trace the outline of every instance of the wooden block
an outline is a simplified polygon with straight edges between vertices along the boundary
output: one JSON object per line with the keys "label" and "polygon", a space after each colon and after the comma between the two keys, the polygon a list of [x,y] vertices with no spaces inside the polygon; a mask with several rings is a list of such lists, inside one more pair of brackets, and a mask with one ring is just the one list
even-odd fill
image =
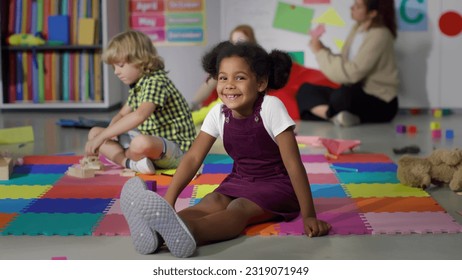
{"label": "wooden block", "polygon": [[12,172],[15,161],[13,158],[4,157],[0,157],[0,180],[9,180]]}
{"label": "wooden block", "polygon": [[70,167],[69,167],[66,173],[68,175],[73,177],[84,178],[90,178],[95,177],[95,170],[79,168],[79,167],[72,166]]}
{"label": "wooden block", "polygon": [[96,20],[95,18],[80,18],[78,24],[78,44],[81,45],[94,45],[95,43]]}
{"label": "wooden block", "polygon": [[104,165],[102,164],[97,156],[87,156],[89,157],[85,157],[80,160],[80,164],[83,169],[99,170],[103,170],[104,169]]}
{"label": "wooden block", "polygon": [[124,169],[120,174],[120,176],[127,177],[134,177],[136,174],[136,172],[130,169]]}

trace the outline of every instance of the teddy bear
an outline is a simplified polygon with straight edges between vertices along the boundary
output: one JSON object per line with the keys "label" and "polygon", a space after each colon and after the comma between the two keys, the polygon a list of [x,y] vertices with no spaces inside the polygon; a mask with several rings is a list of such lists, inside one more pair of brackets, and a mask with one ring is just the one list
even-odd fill
{"label": "teddy bear", "polygon": [[398,179],[402,184],[410,186],[417,187],[424,189],[428,187],[432,184],[437,186],[444,185],[449,185],[450,189],[456,192],[462,191],[462,150],[456,149],[435,149],[429,156],[424,158],[408,155],[403,155],[398,161],[397,175]]}

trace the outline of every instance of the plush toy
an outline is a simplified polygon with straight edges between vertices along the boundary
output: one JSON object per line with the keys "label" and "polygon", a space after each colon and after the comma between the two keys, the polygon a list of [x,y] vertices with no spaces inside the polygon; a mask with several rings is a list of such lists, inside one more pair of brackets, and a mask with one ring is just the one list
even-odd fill
{"label": "plush toy", "polygon": [[398,161],[397,176],[400,182],[405,185],[416,187],[424,189],[432,184],[437,185],[449,185],[450,189],[456,192],[462,191],[462,150],[456,149],[437,149],[431,153],[428,157],[423,158],[407,155],[402,156]]}
{"label": "plush toy", "polygon": [[20,45],[31,46],[36,46],[45,44],[45,40],[37,36],[33,36],[32,34],[13,34],[8,37],[8,41],[9,45],[16,46]]}

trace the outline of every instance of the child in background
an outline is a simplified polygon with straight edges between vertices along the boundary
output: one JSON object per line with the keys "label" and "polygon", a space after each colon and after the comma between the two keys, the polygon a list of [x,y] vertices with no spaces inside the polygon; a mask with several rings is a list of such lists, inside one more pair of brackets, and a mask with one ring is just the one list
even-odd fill
{"label": "child in background", "polygon": [[[263,48],[256,44],[222,42],[203,57],[203,66],[206,72],[218,82],[217,93],[224,104],[217,104],[208,114],[194,143],[181,162],[170,184],[164,199],[154,192],[146,190],[146,186],[143,180],[137,177],[128,180],[122,189],[121,198],[121,207],[130,227],[131,235],[136,251],[146,254],[155,252],[161,244],[160,237],[165,240],[166,245],[172,254],[178,257],[189,257],[195,252],[196,245],[227,240],[238,237],[248,225],[281,220],[289,221],[301,215],[306,235],[312,237],[326,235],[331,226],[325,222],[317,219],[307,174],[302,162],[293,131],[295,124],[288,114],[282,102],[276,97],[265,95],[266,90],[283,88],[288,79],[292,63],[289,54],[275,50],[268,54]],[[207,195],[197,204],[176,213],[173,207],[179,195],[195,175],[207,154],[218,137],[222,138],[226,151],[234,161],[233,170],[215,190]]]}
{"label": "child in background", "polygon": [[130,87],[128,101],[112,119],[108,128],[95,127],[90,130],[84,153],[88,156],[100,153],[115,163],[143,174],[155,174],[155,166],[168,169],[177,167],[183,155],[190,147],[196,134],[191,114],[186,100],[167,76],[164,63],[148,36],[141,32],[131,30],[117,35],[111,39],[103,54],[103,61],[113,66],[115,75],[125,84]]}

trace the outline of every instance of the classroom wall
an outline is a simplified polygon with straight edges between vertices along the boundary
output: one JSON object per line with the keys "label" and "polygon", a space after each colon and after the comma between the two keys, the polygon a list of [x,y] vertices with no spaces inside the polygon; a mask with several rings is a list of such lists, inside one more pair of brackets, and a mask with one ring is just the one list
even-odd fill
{"label": "classroom wall", "polygon": [[[400,71],[401,84],[399,90],[400,108],[462,108],[462,101],[459,83],[461,79],[462,61],[460,53],[462,49],[462,0],[395,0],[400,28],[396,45],[397,60]],[[319,24],[315,21],[326,21],[326,32],[322,37],[322,41],[335,52],[339,52],[342,44],[353,23],[350,17],[350,8],[354,0],[222,0],[221,12],[222,34],[228,34],[235,25],[246,23],[252,25],[256,31],[257,39],[262,46],[269,50],[275,48],[303,55],[305,67],[318,68],[316,61],[307,46],[310,38],[308,32],[300,33],[300,29],[311,30]],[[440,26],[440,21],[447,18],[448,13],[453,11],[456,15],[445,25],[458,33],[450,36],[445,34]],[[313,22],[300,21],[300,13],[310,19],[310,10]],[[291,23],[287,26],[282,26],[279,20]],[[285,4],[293,5],[292,9],[284,9]]]}

